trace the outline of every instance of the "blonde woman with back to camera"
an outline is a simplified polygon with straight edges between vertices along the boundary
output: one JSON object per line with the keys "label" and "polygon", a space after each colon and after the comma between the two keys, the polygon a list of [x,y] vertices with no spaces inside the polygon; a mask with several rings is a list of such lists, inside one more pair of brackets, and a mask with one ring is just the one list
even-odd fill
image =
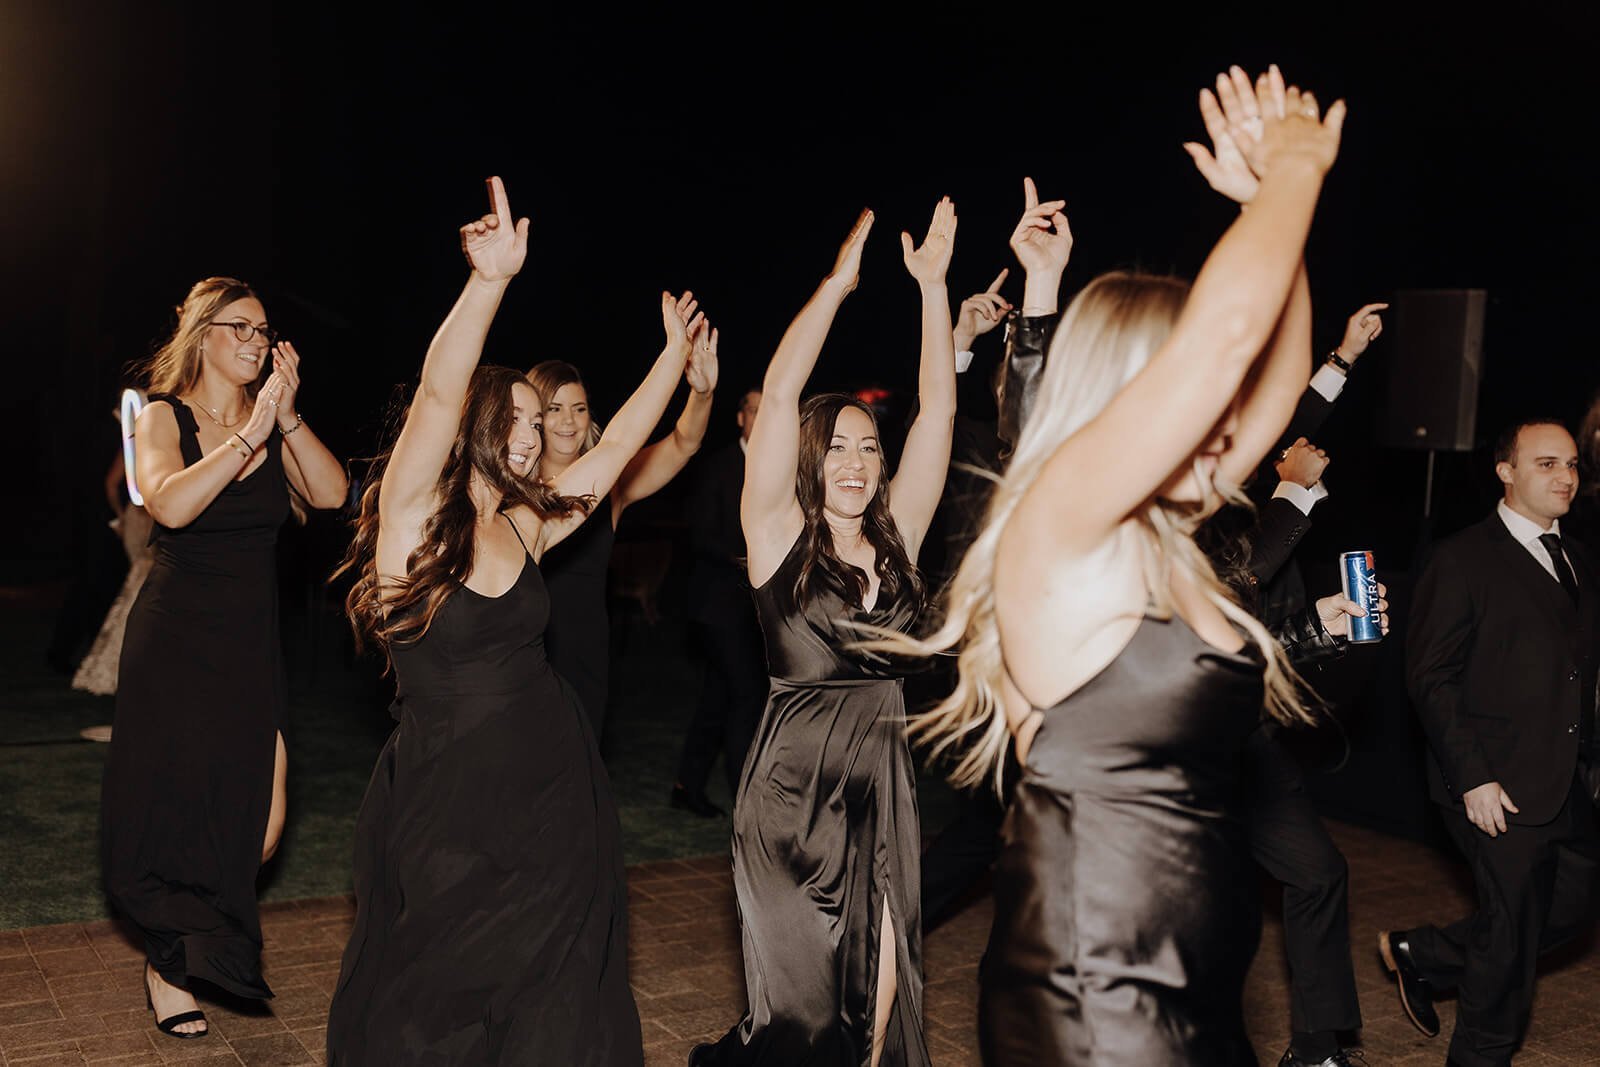
{"label": "blonde woman with back to camera", "polygon": [[[1242,1021],[1241,988],[1260,933],[1254,871],[1243,838],[1238,772],[1242,744],[1263,711],[1283,720],[1303,717],[1294,676],[1272,636],[1231,598],[1192,539],[1193,530],[1256,466],[1289,421],[1310,369],[1310,299],[1301,255],[1322,182],[1337,153],[1345,107],[1337,102],[1323,121],[1312,95],[1285,86],[1275,67],[1252,86],[1237,68],[1224,78],[1237,123],[1210,123],[1214,148],[1188,147],[1212,187],[1250,206],[1221,237],[1192,286],[1176,279],[1117,272],[1095,279],[1073,300],[1054,337],[1039,395],[984,524],[952,585],[945,625],[919,646],[923,652],[961,647],[955,693],[913,726],[942,752],[961,742],[954,780],[970,786],[999,773],[1011,742],[1023,767],[995,872],[995,920],[982,972],[981,1041],[987,1064],[1254,1065]],[[1047,231],[1049,211],[1034,208],[1023,223]]]}

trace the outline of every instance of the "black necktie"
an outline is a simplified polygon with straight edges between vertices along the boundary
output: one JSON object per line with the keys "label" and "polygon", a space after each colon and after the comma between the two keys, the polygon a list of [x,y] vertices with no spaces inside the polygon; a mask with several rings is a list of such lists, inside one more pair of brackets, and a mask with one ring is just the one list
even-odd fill
{"label": "black necktie", "polygon": [[1547,533],[1539,536],[1539,541],[1547,550],[1551,558],[1557,579],[1575,604],[1579,602],[1579,592],[1575,577],[1562,551],[1560,537],[1554,533]]}

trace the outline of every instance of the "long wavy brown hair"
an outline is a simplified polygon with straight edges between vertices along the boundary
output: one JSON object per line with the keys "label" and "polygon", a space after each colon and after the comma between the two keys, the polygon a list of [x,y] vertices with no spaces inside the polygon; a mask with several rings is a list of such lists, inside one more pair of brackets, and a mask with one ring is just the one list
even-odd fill
{"label": "long wavy brown hair", "polygon": [[[148,383],[150,393],[179,394],[191,390],[198,382],[202,367],[201,348],[206,332],[223,309],[238,300],[258,296],[249,285],[235,278],[217,276],[206,278],[194,284],[183,302],[175,310],[178,320],[172,335],[143,366],[141,375]],[[246,390],[252,401],[257,390],[253,382]]]}
{"label": "long wavy brown hair", "polygon": [[359,648],[369,641],[392,659],[393,645],[415,641],[425,635],[441,605],[465,583],[474,563],[477,510],[468,489],[474,471],[501,495],[501,512],[523,504],[546,519],[592,509],[593,497],[565,497],[537,479],[520,477],[508,465],[508,442],[514,418],[513,385],[524,382],[521,373],[507,367],[479,366],[470,379],[457,436],[436,486],[437,507],[424,525],[420,542],[407,558],[405,577],[380,577],[375,564],[379,527],[378,503],[383,477],[393,450],[392,444],[375,460],[361,498],[351,548],[332,577],[351,571],[357,576],[346,598],[346,608]]}
{"label": "long wavy brown hair", "polygon": [[[796,603],[803,603],[824,592],[833,591],[849,604],[863,606],[870,584],[868,577],[859,567],[843,562],[834,549],[833,536],[824,514],[826,488],[822,470],[840,413],[850,406],[864,413],[872,423],[873,435],[881,439],[873,410],[859,399],[844,393],[826,393],[807,398],[800,407],[800,439],[795,493],[806,523],[802,531],[803,560],[792,591]],[[908,595],[919,605],[924,595],[924,581],[908,554],[889,508],[890,467],[885,457],[874,496],[863,516],[863,533],[875,549],[875,568],[881,583],[876,604],[893,603],[899,596]]]}

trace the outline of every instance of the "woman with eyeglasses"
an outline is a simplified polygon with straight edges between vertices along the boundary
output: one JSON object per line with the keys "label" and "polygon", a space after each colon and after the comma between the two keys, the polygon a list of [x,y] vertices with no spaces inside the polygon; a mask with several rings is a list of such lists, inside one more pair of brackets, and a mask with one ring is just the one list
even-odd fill
{"label": "woman with eyeglasses", "polygon": [[275,550],[278,531],[295,506],[328,509],[344,504],[347,484],[343,468],[296,410],[301,363],[292,343],[277,341],[257,294],[237,279],[212,277],[195,284],[179,309],[176,330],[148,363],[149,401],[136,427],[136,477],[155,528],[153,566],[127,618],[118,678],[114,729],[102,791],[102,845],[106,888],[116,908],[142,931],[148,958],[143,979],[159,1030],[189,1040],[208,1032],[191,987],[195,979],[247,999],[272,996],[260,972],[261,933],[255,894],[256,875],[278,846],[286,814],[286,695],[280,648]]}

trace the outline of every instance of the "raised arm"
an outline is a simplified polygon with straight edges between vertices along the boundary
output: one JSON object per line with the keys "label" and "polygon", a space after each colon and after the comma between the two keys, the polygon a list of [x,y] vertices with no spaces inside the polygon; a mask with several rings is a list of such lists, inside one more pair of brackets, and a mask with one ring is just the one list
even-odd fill
{"label": "raised arm", "polygon": [[[667,407],[689,357],[694,337],[704,323],[703,316],[696,313],[692,293],[685,292],[681,300],[664,291],[661,295],[662,318],[667,337],[666,343],[644,380],[614,416],[595,446],[575,461],[550,483],[561,495],[603,497],[610,493],[627,465],[642,448]],[[548,520],[540,527],[538,554],[564,539],[584,521],[587,513],[576,511],[565,517]]]}
{"label": "raised arm", "polygon": [[741,499],[741,523],[746,537],[751,583],[759,586],[771,576],[804,526],[795,491],[800,436],[799,405],[801,396],[839,307],[858,282],[862,251],[873,222],[873,212],[864,209],[838,253],[834,267],[786,330],[769,364],[763,380],[761,408],[748,442],[745,479]]}
{"label": "raised arm", "polygon": [[1248,210],[1231,225],[1207,259],[1168,338],[1142,370],[1095,417],[1058,447],[1018,506],[1006,533],[1001,558],[1026,558],[1028,551],[1080,555],[1103,542],[1112,529],[1168,480],[1222,421],[1278,326],[1299,272],[1302,251],[1322,181],[1337,152],[1345,106],[1336,102],[1324,123],[1295,89],[1284,94],[1289,110],[1280,117],[1265,105],[1274,93],[1265,75],[1258,85],[1263,110],[1262,133],[1244,154],[1261,181]]}
{"label": "raised arm", "polygon": [[626,465],[612,493],[613,517],[618,516],[629,504],[648,497],[659,490],[680,473],[702,445],[710,417],[718,375],[718,332],[705,320],[696,334],[684,375],[689,387],[689,395],[672,432],[664,438],[645,447]]}
{"label": "raised arm", "polygon": [[272,352],[274,369],[284,377],[285,387],[276,412],[277,428],[283,436],[285,469],[289,482],[299,496],[313,508],[328,509],[342,506],[346,500],[348,480],[343,466],[297,412],[296,402],[300,381],[300,357],[292,343],[283,340]]}
{"label": "raised arm", "polygon": [[945,196],[937,206],[922,246],[916,249],[909,233],[901,232],[904,263],[920,286],[922,335],[919,369],[918,415],[908,433],[900,467],[890,485],[890,508],[911,560],[915,560],[942,493],[950,458],[956,402],[955,352],[946,280],[958,222],[953,203]]}
{"label": "raised arm", "polygon": [[[398,556],[380,549],[380,555],[403,560],[415,546],[422,524],[433,510],[435,488],[456,437],[471,376],[479,361],[488,330],[511,278],[519,271],[525,259],[529,219],[513,220],[503,184],[497,176],[488,181],[492,212],[461,228],[461,247],[472,269],[463,291],[434,336],[425,357],[420,382],[384,474],[379,496],[380,530],[396,533],[405,530],[394,549]],[[388,566],[380,559],[380,572],[401,573]]]}

